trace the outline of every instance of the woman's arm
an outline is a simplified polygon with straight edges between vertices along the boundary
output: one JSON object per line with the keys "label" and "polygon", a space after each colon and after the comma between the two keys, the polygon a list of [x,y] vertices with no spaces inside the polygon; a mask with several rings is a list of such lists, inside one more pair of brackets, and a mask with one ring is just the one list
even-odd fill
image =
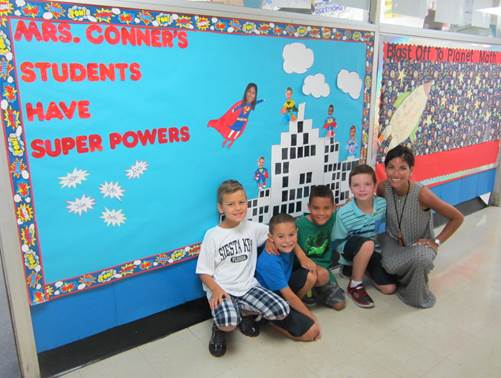
{"label": "woman's arm", "polygon": [[419,196],[419,200],[422,207],[432,209],[449,220],[443,230],[435,237],[439,239],[441,244],[447,240],[460,226],[464,220],[464,216],[453,206],[442,200],[438,197],[427,187],[423,187],[420,191]]}

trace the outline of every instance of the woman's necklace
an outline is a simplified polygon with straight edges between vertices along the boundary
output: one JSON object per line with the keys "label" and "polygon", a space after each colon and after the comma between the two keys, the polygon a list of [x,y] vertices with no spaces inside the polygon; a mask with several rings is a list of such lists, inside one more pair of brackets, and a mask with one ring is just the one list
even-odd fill
{"label": "woman's necklace", "polygon": [[405,246],[405,243],[403,238],[401,225],[406,204],[411,185],[409,181],[408,184],[408,188],[405,197],[403,206],[400,215],[397,208],[397,201],[394,189],[392,191],[394,202],[395,211],[397,219],[398,227],[398,239],[400,243],[401,246]]}

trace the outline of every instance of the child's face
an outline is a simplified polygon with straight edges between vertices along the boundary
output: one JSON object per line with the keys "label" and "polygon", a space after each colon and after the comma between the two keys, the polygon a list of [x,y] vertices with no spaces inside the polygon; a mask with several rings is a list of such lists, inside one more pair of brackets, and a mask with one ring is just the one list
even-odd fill
{"label": "child's face", "polygon": [[332,115],[334,110],[334,109],[331,105],[328,109],[328,115]]}
{"label": "child's face", "polygon": [[375,184],[371,175],[366,173],[356,174],[356,175],[352,176],[351,181],[350,188],[356,200],[365,200],[372,199],[375,189]]}
{"label": "child's face", "polygon": [[244,220],[246,216],[248,207],[246,195],[242,189],[233,193],[225,194],[223,196],[222,203],[218,203],[218,209],[225,217],[223,223],[228,226],[237,226],[240,222]]}
{"label": "child's face", "polygon": [[258,163],[259,168],[263,168],[264,164],[264,159],[260,159],[259,158]]}
{"label": "child's face", "polygon": [[353,138],[355,137],[356,133],[356,129],[354,128],[350,128],[350,137]]}
{"label": "child's face", "polygon": [[412,171],[408,164],[404,159],[400,157],[396,157],[388,162],[388,164],[385,169],[388,179],[393,189],[400,190],[407,188],[407,183],[410,178]]}
{"label": "child's face", "polygon": [[331,217],[335,209],[335,205],[334,204],[329,197],[313,197],[308,205],[308,207],[310,214],[311,221],[317,225],[322,225],[326,224]]}
{"label": "child's face", "polygon": [[277,224],[273,228],[273,232],[269,234],[271,239],[280,252],[289,253],[293,251],[297,243],[297,229],[295,224],[291,222],[286,222]]}
{"label": "child's face", "polygon": [[255,87],[251,87],[247,90],[246,95],[246,102],[249,103],[254,102],[256,97],[256,89]]}
{"label": "child's face", "polygon": [[286,97],[287,99],[291,99],[292,95],[292,91],[290,90],[286,90]]}

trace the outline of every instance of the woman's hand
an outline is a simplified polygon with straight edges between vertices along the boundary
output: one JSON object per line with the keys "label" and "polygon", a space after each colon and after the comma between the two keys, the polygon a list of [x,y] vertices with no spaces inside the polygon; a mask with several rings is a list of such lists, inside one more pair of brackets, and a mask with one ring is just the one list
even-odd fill
{"label": "woman's hand", "polygon": [[428,247],[432,249],[436,252],[437,252],[438,248],[438,246],[433,239],[419,239],[413,244],[416,245],[420,245]]}

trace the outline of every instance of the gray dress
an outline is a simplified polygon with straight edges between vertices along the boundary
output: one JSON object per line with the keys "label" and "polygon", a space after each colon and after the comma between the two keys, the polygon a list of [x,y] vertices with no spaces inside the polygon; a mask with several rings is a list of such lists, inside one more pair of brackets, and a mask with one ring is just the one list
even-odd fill
{"label": "gray dress", "polygon": [[[424,246],[412,245],[419,239],[434,239],[431,215],[431,210],[423,210],[418,199],[419,193],[423,186],[412,182],[404,209],[405,196],[395,196],[390,184],[386,182],[384,187],[387,204],[387,214],[386,233],[383,238],[382,263],[386,271],[397,276],[397,294],[403,302],[414,307],[425,308],[432,307],[435,303],[435,297],[428,287],[428,274],[432,269],[436,252],[431,248]],[[399,235],[398,220],[401,216],[401,230],[404,246],[402,246],[398,240]]]}

